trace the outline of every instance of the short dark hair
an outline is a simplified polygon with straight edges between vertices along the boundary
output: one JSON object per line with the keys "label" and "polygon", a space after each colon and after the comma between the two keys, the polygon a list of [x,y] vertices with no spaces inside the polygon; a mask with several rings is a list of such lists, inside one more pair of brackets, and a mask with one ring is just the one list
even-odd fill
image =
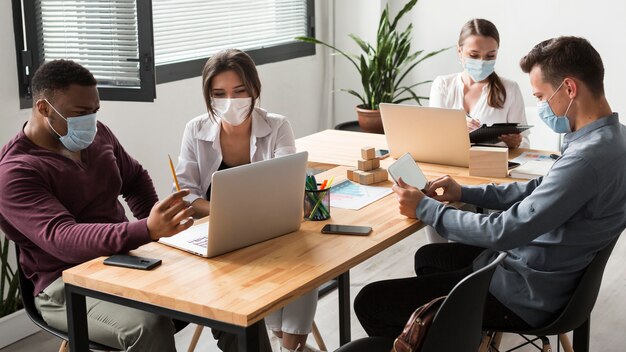
{"label": "short dark hair", "polygon": [[529,53],[520,60],[520,67],[525,73],[529,73],[535,66],[540,66],[543,76],[543,80],[549,83],[555,88],[559,86],[566,77],[574,77],[582,81],[596,98],[604,95],[604,87],[603,83],[604,75],[604,69],[602,60],[599,54],[587,40],[583,38],[570,36],[561,36],[561,37],[549,39],[535,45]]}
{"label": "short dark hair", "polygon": [[253,110],[256,102],[259,99],[261,91],[261,82],[254,62],[248,54],[238,49],[227,49],[219,52],[210,57],[203,68],[202,77],[202,81],[203,93],[206,105],[211,118],[216,115],[212,105],[211,89],[212,79],[217,75],[226,71],[234,71],[240,78],[247,92],[253,100],[250,109],[251,114]]}
{"label": "short dark hair", "polygon": [[70,60],[59,59],[48,62],[39,67],[33,76],[31,84],[32,89],[32,93],[34,100],[42,97],[51,99],[56,91],[63,91],[68,89],[71,84],[77,84],[81,86],[93,86],[97,85],[97,81],[89,70],[74,61]]}

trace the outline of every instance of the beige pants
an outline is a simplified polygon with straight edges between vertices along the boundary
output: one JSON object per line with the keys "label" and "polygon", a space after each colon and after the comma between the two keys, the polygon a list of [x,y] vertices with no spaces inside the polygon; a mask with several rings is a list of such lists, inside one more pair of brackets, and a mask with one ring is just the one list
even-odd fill
{"label": "beige pants", "polygon": [[[114,348],[127,351],[146,351],[155,352],[176,350],[174,338],[175,328],[171,319],[143,311],[87,297],[86,302],[89,340]],[[67,320],[64,287],[63,281],[61,277],[52,283],[35,298],[35,305],[45,321],[51,326],[63,331],[67,331]],[[238,351],[237,338],[235,334],[213,330],[214,337],[218,340],[218,347],[223,351],[234,352]],[[259,323],[260,352],[271,352],[271,346],[263,323]]]}
{"label": "beige pants", "polygon": [[[176,351],[174,338],[175,328],[171,319],[131,308],[87,297],[86,302],[89,340],[125,351]],[[67,323],[66,306],[63,281],[61,277],[51,284],[35,298],[35,305],[45,321],[51,326],[63,331],[67,331]]]}

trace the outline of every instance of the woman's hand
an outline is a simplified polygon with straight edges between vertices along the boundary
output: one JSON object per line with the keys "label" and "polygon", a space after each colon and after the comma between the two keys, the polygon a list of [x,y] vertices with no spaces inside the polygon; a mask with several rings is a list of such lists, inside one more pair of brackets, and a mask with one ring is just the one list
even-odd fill
{"label": "woman's hand", "polygon": [[505,143],[509,148],[518,148],[522,142],[522,138],[521,134],[517,133],[518,134],[504,134],[499,137],[499,139]]}

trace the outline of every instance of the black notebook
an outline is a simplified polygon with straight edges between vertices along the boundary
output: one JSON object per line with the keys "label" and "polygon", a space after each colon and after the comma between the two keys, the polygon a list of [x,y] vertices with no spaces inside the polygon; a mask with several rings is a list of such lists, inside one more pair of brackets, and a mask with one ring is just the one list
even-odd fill
{"label": "black notebook", "polygon": [[483,125],[470,133],[470,143],[497,143],[501,141],[497,138],[501,135],[506,134],[520,133],[527,130],[534,126],[528,125],[520,125],[517,123],[496,123],[490,126]]}

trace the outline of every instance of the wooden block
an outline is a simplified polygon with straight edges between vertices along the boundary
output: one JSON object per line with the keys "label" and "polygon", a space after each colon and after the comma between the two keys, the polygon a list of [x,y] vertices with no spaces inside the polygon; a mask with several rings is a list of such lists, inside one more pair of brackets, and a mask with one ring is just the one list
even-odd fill
{"label": "wooden block", "polygon": [[364,171],[358,170],[354,172],[355,178],[357,178],[358,179],[354,181],[361,184],[366,185],[373,184],[374,182],[374,173],[369,171]]}
{"label": "wooden block", "polygon": [[469,175],[473,176],[494,177],[507,177],[508,171],[508,148],[494,147],[475,147],[470,147]]}
{"label": "wooden block", "polygon": [[388,180],[388,173],[386,169],[382,168],[378,168],[374,170],[373,169],[374,177],[374,183],[384,182],[384,181]]}
{"label": "wooden block", "polygon": [[375,158],[375,148],[371,147],[367,146],[369,147],[365,147],[361,148],[361,154],[362,158],[366,160],[370,160]]}
{"label": "wooden block", "polygon": [[354,173],[355,169],[353,168],[347,170],[347,179],[353,181],[354,181],[355,175],[354,177]]}
{"label": "wooden block", "polygon": [[372,170],[378,169],[380,166],[380,158],[379,158],[375,157],[377,158],[371,159],[372,163]]}
{"label": "wooden block", "polygon": [[369,171],[373,169],[373,164],[372,160],[358,160],[358,170],[365,171]]}

